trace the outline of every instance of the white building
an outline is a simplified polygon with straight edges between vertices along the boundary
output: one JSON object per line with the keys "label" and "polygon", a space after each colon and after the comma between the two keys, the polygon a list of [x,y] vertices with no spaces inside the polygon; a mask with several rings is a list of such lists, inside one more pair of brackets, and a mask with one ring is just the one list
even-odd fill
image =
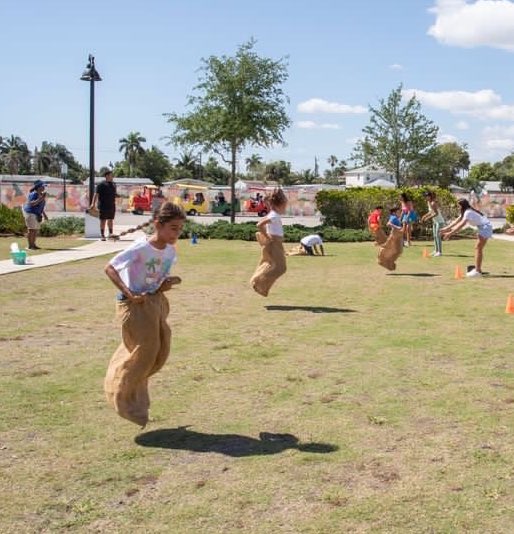
{"label": "white building", "polygon": [[371,187],[375,186],[380,187],[396,187],[396,181],[393,174],[382,168],[378,168],[371,165],[353,169],[345,172],[346,187]]}

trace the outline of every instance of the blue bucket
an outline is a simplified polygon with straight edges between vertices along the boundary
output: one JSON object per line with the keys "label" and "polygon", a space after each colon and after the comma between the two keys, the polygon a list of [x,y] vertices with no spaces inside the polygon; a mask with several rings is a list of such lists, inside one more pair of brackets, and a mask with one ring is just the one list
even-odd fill
{"label": "blue bucket", "polygon": [[14,264],[19,265],[25,265],[26,263],[26,259],[27,255],[26,251],[19,251],[15,252],[11,252],[10,254]]}

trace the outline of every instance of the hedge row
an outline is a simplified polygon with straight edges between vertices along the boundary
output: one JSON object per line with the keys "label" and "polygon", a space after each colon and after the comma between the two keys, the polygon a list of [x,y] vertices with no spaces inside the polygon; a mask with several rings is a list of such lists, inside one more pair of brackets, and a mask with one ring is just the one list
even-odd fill
{"label": "hedge row", "polygon": [[[351,188],[343,191],[335,190],[323,190],[318,192],[316,196],[317,207],[323,217],[325,224],[341,228],[367,228],[367,215],[378,205],[384,208],[383,222],[387,221],[390,209],[400,206],[400,194],[404,191],[412,200],[416,211],[420,217],[426,213],[428,209],[424,194],[428,189],[411,188],[397,189],[392,190],[374,187],[370,188]],[[442,213],[446,220],[452,219],[458,215],[457,202],[455,197],[448,190],[437,188],[429,189],[436,193]]]}
{"label": "hedge row", "polygon": [[[233,225],[226,221],[218,221],[210,225],[203,225],[187,220],[181,238],[190,239],[194,233],[198,239],[217,239],[234,240],[255,241],[256,224],[252,222],[241,223]],[[302,237],[310,234],[322,232],[324,241],[331,242],[359,242],[372,240],[372,237],[368,231],[364,229],[342,229],[326,225],[314,227],[307,227],[297,224],[284,226],[284,242],[299,242]]]}
{"label": "hedge row", "polygon": [[0,233],[6,234],[24,235],[26,227],[21,208],[10,208],[0,203]]}
{"label": "hedge row", "polygon": [[60,217],[43,222],[39,231],[39,235],[47,237],[53,237],[59,235],[74,235],[83,234],[85,230],[85,222],[83,218],[74,216],[69,216],[65,217]]}

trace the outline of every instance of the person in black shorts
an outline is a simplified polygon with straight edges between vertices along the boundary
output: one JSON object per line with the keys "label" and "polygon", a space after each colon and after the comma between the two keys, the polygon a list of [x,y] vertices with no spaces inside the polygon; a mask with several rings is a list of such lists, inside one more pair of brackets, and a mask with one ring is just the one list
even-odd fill
{"label": "person in black shorts", "polygon": [[117,196],[116,187],[113,181],[113,175],[111,171],[106,171],[104,174],[105,180],[97,185],[96,190],[91,203],[91,208],[95,207],[95,206],[98,201],[98,207],[100,223],[101,240],[106,241],[105,232],[105,227],[107,223],[109,237],[113,235],[113,223],[115,216],[115,211],[116,207],[115,200]]}

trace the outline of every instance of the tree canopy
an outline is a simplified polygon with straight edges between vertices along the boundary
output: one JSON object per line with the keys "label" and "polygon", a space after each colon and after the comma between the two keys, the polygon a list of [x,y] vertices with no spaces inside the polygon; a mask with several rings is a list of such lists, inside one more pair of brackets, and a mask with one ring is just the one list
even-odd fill
{"label": "tree canopy", "polygon": [[194,88],[195,94],[189,97],[188,102],[191,111],[183,115],[171,113],[165,115],[174,127],[169,139],[173,144],[191,147],[198,147],[205,152],[214,152],[232,167],[230,182],[233,202],[231,219],[234,223],[236,165],[238,155],[245,146],[269,147],[275,144],[284,144],[283,132],[291,124],[284,107],[288,100],[282,87],[288,76],[285,59],[275,60],[258,56],[254,50],[255,41],[251,40],[238,48],[235,56],[212,56],[202,60],[201,73],[198,85]]}
{"label": "tree canopy", "polygon": [[387,99],[381,99],[377,108],[369,106],[370,122],[363,130],[364,138],[358,142],[354,150],[353,159],[361,164],[366,165],[370,164],[382,167],[394,174],[399,187],[406,182],[409,170],[412,164],[419,161],[436,143],[438,127],[421,113],[421,105],[414,95],[403,105],[402,100],[402,85],[391,92]]}

